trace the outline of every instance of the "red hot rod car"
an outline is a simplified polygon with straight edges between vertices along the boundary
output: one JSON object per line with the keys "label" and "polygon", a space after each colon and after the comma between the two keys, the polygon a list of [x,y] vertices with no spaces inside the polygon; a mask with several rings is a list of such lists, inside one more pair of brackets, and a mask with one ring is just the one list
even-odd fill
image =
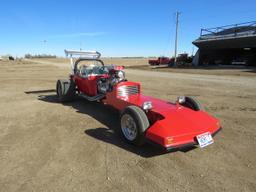
{"label": "red hot rod car", "polygon": [[[72,72],[67,80],[58,80],[56,87],[57,95],[60,102],[64,102],[73,100],[77,94],[82,97],[90,101],[100,101],[105,104],[110,105],[120,112],[120,124],[121,132],[127,142],[137,145],[141,145],[148,140],[160,145],[167,149],[171,149],[180,148],[185,146],[196,145],[203,147],[213,143],[212,136],[220,130],[220,121],[206,113],[198,101],[191,97],[183,96],[179,96],[176,102],[173,103],[141,94],[141,83],[129,81],[125,78],[124,67],[120,66],[106,65],[100,59],[100,53],[94,51],[90,52],[74,51],[69,51],[65,50],[65,54],[70,55],[71,60]],[[74,62],[73,59],[75,55],[79,56]]]}

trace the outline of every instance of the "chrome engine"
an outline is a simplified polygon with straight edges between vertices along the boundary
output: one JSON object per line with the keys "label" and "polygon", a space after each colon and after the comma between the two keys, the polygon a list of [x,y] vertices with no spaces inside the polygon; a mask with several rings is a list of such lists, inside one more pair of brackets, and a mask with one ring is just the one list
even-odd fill
{"label": "chrome engine", "polygon": [[106,94],[110,89],[110,84],[108,79],[100,79],[97,84],[97,87],[98,93]]}
{"label": "chrome engine", "polygon": [[125,75],[124,71],[120,70],[116,70],[109,78],[103,78],[98,81],[97,86],[98,93],[105,94],[109,91],[111,91],[113,86],[120,82],[125,81]]}

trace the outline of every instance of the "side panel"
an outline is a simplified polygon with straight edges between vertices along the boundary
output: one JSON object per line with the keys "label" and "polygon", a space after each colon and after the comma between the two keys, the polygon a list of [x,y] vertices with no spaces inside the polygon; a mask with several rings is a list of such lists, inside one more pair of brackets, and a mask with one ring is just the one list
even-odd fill
{"label": "side panel", "polygon": [[74,80],[80,92],[87,94],[87,88],[86,79],[78,76],[76,76],[78,75],[74,76]]}
{"label": "side panel", "polygon": [[97,86],[98,76],[96,76],[90,75],[86,80],[85,84],[86,82],[87,92],[86,90],[87,94],[87,95],[91,96],[95,96],[97,93]]}
{"label": "side panel", "polygon": [[91,75],[87,78],[78,76],[77,74],[75,77],[74,75],[75,82],[79,90],[83,93],[89,96],[95,96],[97,93],[97,83],[99,78],[104,77],[104,75],[100,76],[95,75]]}

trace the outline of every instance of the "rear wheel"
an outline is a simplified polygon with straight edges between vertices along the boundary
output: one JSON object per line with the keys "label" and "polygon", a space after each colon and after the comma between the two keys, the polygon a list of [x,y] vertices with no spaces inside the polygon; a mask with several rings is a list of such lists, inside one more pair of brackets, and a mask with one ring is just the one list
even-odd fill
{"label": "rear wheel", "polygon": [[143,145],[145,141],[145,132],[149,126],[149,122],[147,117],[144,111],[138,107],[134,106],[129,106],[125,108],[121,115],[121,130],[124,137],[127,142],[134,144],[138,146]]}
{"label": "rear wheel", "polygon": [[74,99],[76,95],[76,88],[75,84],[72,80],[68,79],[70,80],[58,80],[56,84],[56,91],[58,98],[60,102],[65,102],[74,100]]}

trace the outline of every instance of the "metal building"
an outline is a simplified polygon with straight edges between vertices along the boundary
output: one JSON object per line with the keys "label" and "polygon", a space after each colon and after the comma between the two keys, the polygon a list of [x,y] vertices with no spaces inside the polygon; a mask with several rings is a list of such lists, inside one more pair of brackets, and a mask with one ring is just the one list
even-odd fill
{"label": "metal building", "polygon": [[256,66],[256,21],[250,22],[237,24],[205,29],[201,29],[201,33],[199,38],[194,41],[193,44],[198,47],[198,50],[193,61],[194,65],[212,65],[216,64],[233,65],[252,65]]}

